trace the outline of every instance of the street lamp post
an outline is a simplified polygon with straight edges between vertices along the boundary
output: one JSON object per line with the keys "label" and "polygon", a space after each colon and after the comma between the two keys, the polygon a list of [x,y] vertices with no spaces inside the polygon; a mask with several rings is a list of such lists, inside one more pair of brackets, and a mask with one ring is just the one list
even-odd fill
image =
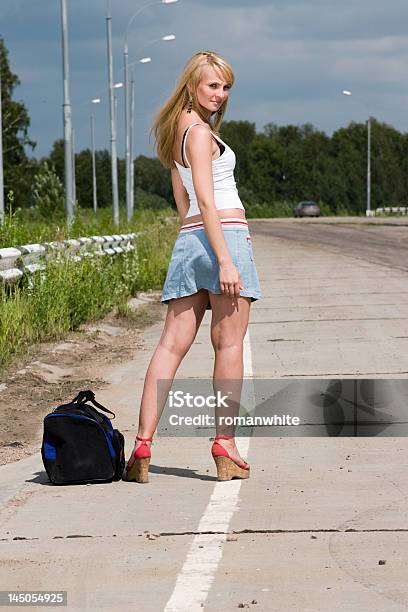
{"label": "street lamp post", "polygon": [[[92,109],[90,116],[91,138],[92,165],[93,199],[93,207],[95,214],[98,208],[97,203],[97,194],[96,171],[95,144],[95,119]],[[84,105],[95,104],[99,104],[102,98],[96,97],[89,102],[89,100],[81,103],[80,106]],[[113,90],[123,87],[123,83],[118,83],[113,85]],[[116,112],[114,115],[114,123],[116,127]],[[116,108],[116,96],[114,96],[114,105]]]}
{"label": "street lamp post", "polygon": [[96,179],[95,156],[95,145],[94,122],[94,116],[92,111],[90,120],[91,124],[91,145],[92,167],[92,174],[93,196],[93,208],[95,215],[97,211],[97,186]]}
{"label": "street lamp post", "polygon": [[129,167],[130,163],[130,136],[128,128],[129,116],[129,108],[128,85],[128,54],[127,31],[126,32],[124,51],[124,106],[125,132],[125,159],[126,181],[126,201],[127,221],[130,221],[130,171]]}
{"label": "street lamp post", "polygon": [[68,46],[67,17],[66,0],[61,0],[61,16],[62,38],[63,74],[63,113],[64,135],[64,155],[65,177],[65,195],[67,218],[69,226],[72,222],[73,218],[73,188],[72,165],[72,147],[71,138],[72,134],[71,109],[69,94],[69,69]]}
{"label": "street lamp post", "polygon": [[[366,211],[366,216],[372,216],[371,207],[371,117],[369,114],[367,122],[367,188]],[[352,96],[352,92],[349,90],[343,90],[342,93],[347,96]]]}
{"label": "street lamp post", "polygon": [[125,127],[125,156],[126,178],[126,199],[127,219],[130,220],[133,213],[131,183],[131,167],[131,163],[130,140],[129,124],[130,106],[129,100],[128,53],[128,36],[130,27],[135,18],[145,9],[156,4],[173,4],[179,0],[155,0],[143,6],[132,16],[127,25],[124,36],[124,105]]}
{"label": "street lamp post", "polygon": [[134,89],[135,91],[134,73],[132,69],[131,78],[131,84],[130,117],[130,205],[131,209],[130,218],[132,218],[134,211],[134,156],[133,152],[134,132]]}
{"label": "street lamp post", "polygon": [[[129,140],[130,144],[130,214],[128,220],[132,219],[134,212],[134,158],[133,154],[134,132],[134,91],[135,89],[134,74],[132,70],[131,88],[131,92],[130,113],[130,128],[129,130],[130,136]],[[146,63],[151,62],[151,57],[146,57],[128,65],[132,66],[137,63]]]}
{"label": "street lamp post", "polygon": [[75,210],[76,204],[76,179],[75,158],[75,132],[73,127],[72,129],[71,143],[72,145],[72,190],[73,204]]}
{"label": "street lamp post", "polygon": [[[92,110],[91,113],[91,140],[92,160],[93,194],[93,210],[96,215],[97,209],[97,192],[96,171],[95,148],[95,136],[94,115]],[[98,97],[92,100],[92,104],[97,104],[101,101]]]}
{"label": "street lamp post", "polygon": [[[132,69],[131,78],[130,109],[130,124],[129,128],[130,160],[130,218],[132,218],[134,213],[134,157],[133,153],[134,133],[134,92],[135,88],[134,73]],[[155,42],[162,41],[171,41],[176,39],[175,34],[169,34],[153,40],[149,42],[146,46]],[[151,57],[145,57],[128,64],[128,68],[139,63],[146,63],[151,62]]]}
{"label": "street lamp post", "polygon": [[367,136],[368,140],[367,149],[367,201],[366,216],[371,216],[371,116],[369,116],[367,122]]}
{"label": "street lamp post", "polygon": [[111,164],[112,186],[112,194],[113,216],[114,223],[117,227],[119,224],[119,208],[118,185],[117,156],[116,133],[116,127],[114,101],[113,82],[112,53],[111,15],[110,6],[110,1],[108,0],[107,5],[107,16],[106,20],[107,38],[108,73],[109,93],[109,98],[111,145]]}
{"label": "street lamp post", "polygon": [[[116,93],[114,93],[114,117],[115,133],[117,133],[117,120],[118,112],[117,114],[118,105],[118,101]],[[116,83],[118,84],[114,84],[113,87],[114,90],[119,89],[123,87],[123,83]]]}

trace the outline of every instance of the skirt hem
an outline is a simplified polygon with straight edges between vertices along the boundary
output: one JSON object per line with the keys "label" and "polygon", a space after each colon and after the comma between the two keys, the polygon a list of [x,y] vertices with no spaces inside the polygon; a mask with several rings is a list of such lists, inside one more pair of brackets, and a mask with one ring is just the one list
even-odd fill
{"label": "skirt hem", "polygon": [[[162,296],[160,301],[165,303],[172,299],[177,299],[183,297],[187,297],[195,294],[201,289],[205,289],[210,292],[216,295],[221,295],[222,291],[216,291],[213,289],[206,287],[198,287],[195,291],[182,293],[183,294],[172,294],[168,296]],[[240,297],[250,297],[254,301],[262,298],[262,294],[254,294],[254,292],[240,292]]]}

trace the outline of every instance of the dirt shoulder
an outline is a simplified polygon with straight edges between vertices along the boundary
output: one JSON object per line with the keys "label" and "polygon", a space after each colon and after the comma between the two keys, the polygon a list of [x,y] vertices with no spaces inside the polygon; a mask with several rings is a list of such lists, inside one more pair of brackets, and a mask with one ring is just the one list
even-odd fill
{"label": "dirt shoulder", "polygon": [[30,347],[28,354],[16,360],[11,367],[0,372],[0,464],[8,463],[37,452],[41,446],[43,417],[57,406],[74,398],[80,390],[89,388],[95,391],[102,389],[108,384],[101,376],[101,372],[111,364],[117,364],[132,358],[137,351],[143,349],[143,330],[164,318],[165,312],[158,292],[140,294],[135,301],[137,308],[125,317],[113,312],[101,319],[81,326],[79,330],[67,334],[55,341],[43,343]]}

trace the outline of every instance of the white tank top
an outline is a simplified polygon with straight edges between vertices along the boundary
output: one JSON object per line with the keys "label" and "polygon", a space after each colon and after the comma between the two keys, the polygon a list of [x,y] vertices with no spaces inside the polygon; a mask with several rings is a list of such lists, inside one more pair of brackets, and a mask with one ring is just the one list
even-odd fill
{"label": "white tank top", "polygon": [[[213,132],[210,130],[214,137],[222,143],[225,147],[223,153],[216,159],[212,161],[215,206],[217,210],[231,208],[236,208],[245,209],[239,197],[234,177],[234,170],[236,163],[236,157],[234,151]],[[193,184],[191,166],[185,167],[174,160],[179,172],[184,186],[188,192],[190,204],[188,212],[185,219],[194,215],[201,214],[198,204]],[[204,125],[200,123],[193,123],[187,128],[184,139],[183,146],[184,159],[189,163],[186,154],[185,145],[190,128],[195,125]]]}

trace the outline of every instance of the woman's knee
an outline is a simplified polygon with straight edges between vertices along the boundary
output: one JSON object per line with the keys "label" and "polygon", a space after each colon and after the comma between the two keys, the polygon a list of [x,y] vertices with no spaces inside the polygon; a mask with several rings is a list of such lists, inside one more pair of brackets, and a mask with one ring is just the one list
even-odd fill
{"label": "woman's knee", "polygon": [[211,328],[211,342],[215,351],[219,351],[228,349],[229,350],[233,349],[242,350],[245,333],[243,335],[241,330],[233,327],[232,325],[225,328],[219,326],[215,326]]}
{"label": "woman's knee", "polygon": [[158,344],[167,351],[177,356],[182,357],[187,353],[191,346],[194,340],[194,336],[190,337],[175,335],[172,333],[163,333],[161,338]]}
{"label": "woman's knee", "polygon": [[164,348],[170,352],[179,355],[183,355],[188,351],[192,344],[197,333],[197,326],[194,318],[186,316],[180,316],[174,317],[170,315],[167,319],[161,336],[159,344]]}
{"label": "woman's knee", "polygon": [[250,304],[250,299],[242,297],[239,298],[238,308],[231,307],[231,301],[218,297],[211,300],[212,310],[211,333],[211,339],[214,350],[230,349],[234,347],[242,348],[243,342],[248,325]]}

